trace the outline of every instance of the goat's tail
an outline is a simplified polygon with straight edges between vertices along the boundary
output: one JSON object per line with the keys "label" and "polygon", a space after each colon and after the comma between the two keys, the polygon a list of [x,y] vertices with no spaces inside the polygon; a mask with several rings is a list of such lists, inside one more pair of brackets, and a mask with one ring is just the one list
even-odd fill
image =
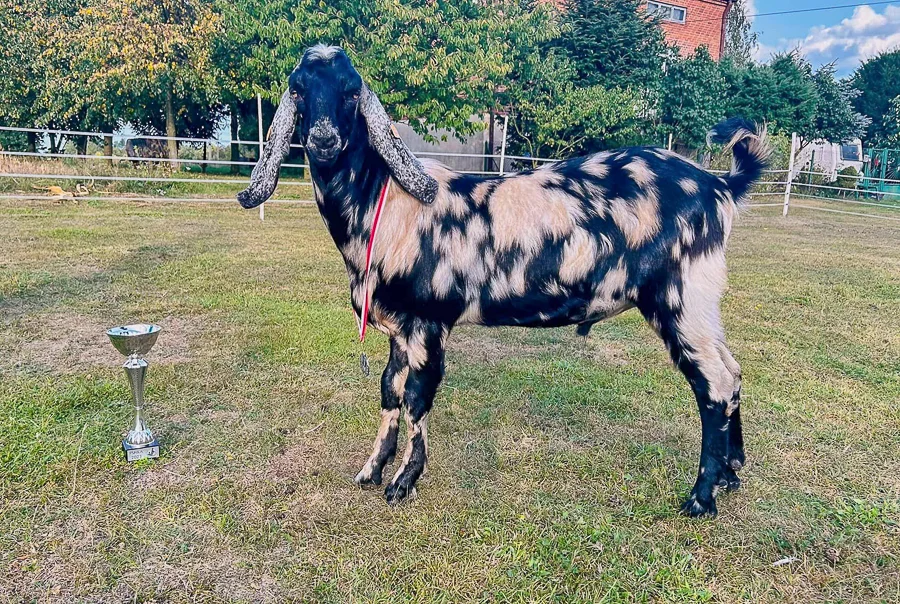
{"label": "goat's tail", "polygon": [[708,142],[718,144],[725,145],[726,149],[731,149],[733,154],[733,161],[731,169],[724,177],[731,191],[733,199],[737,202],[745,196],[753,184],[758,180],[767,166],[771,150],[766,141],[766,129],[764,125],[761,129],[755,124],[742,118],[730,118],[715,126],[709,135]]}

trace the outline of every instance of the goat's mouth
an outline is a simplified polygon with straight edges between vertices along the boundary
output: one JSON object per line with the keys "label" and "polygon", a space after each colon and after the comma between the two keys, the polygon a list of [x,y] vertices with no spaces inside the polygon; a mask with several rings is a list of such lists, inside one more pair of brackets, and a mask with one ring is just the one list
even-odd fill
{"label": "goat's mouth", "polygon": [[342,149],[340,145],[336,145],[327,149],[320,149],[313,145],[308,144],[306,148],[309,159],[312,162],[323,167],[331,166],[336,160]]}

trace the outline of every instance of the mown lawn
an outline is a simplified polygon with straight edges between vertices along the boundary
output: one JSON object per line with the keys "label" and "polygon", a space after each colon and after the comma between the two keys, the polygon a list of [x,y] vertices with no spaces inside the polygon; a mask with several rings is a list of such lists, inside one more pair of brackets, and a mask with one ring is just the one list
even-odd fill
{"label": "mown lawn", "polygon": [[[313,206],[271,206],[261,224],[254,213],[220,205],[0,202],[0,601],[115,602],[445,601],[898,602],[900,593],[900,223],[798,210],[786,220],[776,208],[755,209],[742,218],[730,243],[731,280],[723,309],[730,343],[744,370],[744,421],[748,455],[742,491],[720,496],[717,521],[691,521],[675,512],[693,481],[699,449],[699,422],[692,397],[648,327],[632,312],[597,327],[586,341],[570,330],[460,329],[451,337],[447,376],[431,421],[431,460],[416,501],[391,510],[378,491],[360,490],[351,479],[367,457],[378,419],[378,375],[386,360],[386,341],[376,332],[359,347],[342,264]],[[131,414],[121,359],[102,334],[106,327],[133,321],[157,321],[165,330],[150,355],[148,420],[163,442],[163,459],[126,466],[118,446]],[[361,349],[371,357],[373,377],[365,378],[357,366]]]}

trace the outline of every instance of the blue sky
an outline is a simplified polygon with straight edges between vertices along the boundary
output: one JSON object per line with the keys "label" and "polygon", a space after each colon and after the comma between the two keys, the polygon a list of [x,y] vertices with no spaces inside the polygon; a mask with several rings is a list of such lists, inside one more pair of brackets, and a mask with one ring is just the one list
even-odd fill
{"label": "blue sky", "polygon": [[[760,48],[757,59],[765,60],[774,52],[799,47],[815,66],[836,61],[840,75],[848,75],[866,58],[885,50],[900,47],[900,1],[887,4],[776,16],[760,16],[754,20],[754,27],[760,34]],[[748,12],[761,13],[852,4],[857,4],[860,0],[750,0]]]}

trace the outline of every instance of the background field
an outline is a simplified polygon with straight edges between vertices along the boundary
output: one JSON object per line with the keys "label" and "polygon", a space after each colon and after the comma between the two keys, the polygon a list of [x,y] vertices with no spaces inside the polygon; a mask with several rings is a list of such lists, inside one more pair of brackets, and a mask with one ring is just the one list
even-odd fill
{"label": "background field", "polygon": [[[775,208],[753,209],[739,222],[730,247],[731,279],[723,310],[730,343],[744,370],[744,415],[748,460],[741,492],[720,496],[717,521],[690,521],[675,512],[693,481],[699,446],[699,421],[690,392],[651,332],[633,311],[597,327],[586,341],[570,330],[460,329],[451,336],[448,371],[431,423],[431,459],[416,502],[390,510],[379,492],[357,489],[351,479],[368,455],[378,416],[378,375],[387,359],[384,338],[374,332],[363,347],[373,362],[373,377],[362,377],[344,268],[313,206],[271,206],[264,224],[235,206],[83,202],[0,202],[0,601],[180,602],[195,601],[551,601],[897,602],[900,591],[900,223],[798,210],[785,220]],[[102,332],[111,325],[137,320],[159,322],[165,329],[149,359],[149,420],[164,443],[162,460],[126,466],[118,446],[131,408],[120,359]]]}

